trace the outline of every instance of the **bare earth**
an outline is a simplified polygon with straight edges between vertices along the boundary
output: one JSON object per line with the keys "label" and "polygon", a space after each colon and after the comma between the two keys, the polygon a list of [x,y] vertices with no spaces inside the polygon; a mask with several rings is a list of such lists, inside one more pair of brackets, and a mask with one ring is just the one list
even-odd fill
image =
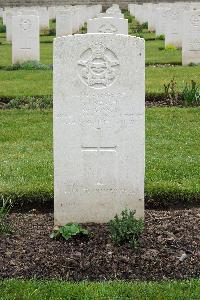
{"label": "bare earth", "polygon": [[112,280],[116,279],[137,280],[152,280],[175,279],[196,278],[200,276],[200,208],[194,209],[163,211],[146,210],[145,223],[145,230],[140,241],[140,246],[138,250],[134,251],[127,245],[119,247],[113,244],[109,235],[106,225],[86,224],[85,227],[90,230],[91,234],[89,238],[78,237],[70,241],[58,240],[50,240],[49,235],[53,226],[53,213],[43,213],[33,210],[27,213],[12,213],[9,217],[14,233],[12,236],[0,236],[0,278],[7,278],[13,277],[24,278],[31,278],[62,279],[75,281],[86,280]]}

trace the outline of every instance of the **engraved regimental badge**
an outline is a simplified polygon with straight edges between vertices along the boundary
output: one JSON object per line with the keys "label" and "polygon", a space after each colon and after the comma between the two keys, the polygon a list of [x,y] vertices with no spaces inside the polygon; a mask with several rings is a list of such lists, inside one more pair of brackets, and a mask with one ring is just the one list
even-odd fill
{"label": "engraved regimental badge", "polygon": [[99,33],[117,33],[118,30],[117,29],[115,26],[109,23],[108,23],[101,25],[99,29],[98,30]]}
{"label": "engraved regimental badge", "polygon": [[101,43],[95,43],[90,46],[87,50],[83,52],[78,63],[79,75],[82,81],[88,86],[92,88],[99,89],[107,87],[111,85],[116,79],[119,75],[119,62],[116,55],[111,50],[106,47]]}
{"label": "engraved regimental badge", "polygon": [[31,20],[27,19],[26,20],[22,19],[20,25],[22,29],[22,30],[26,31],[31,29]]}
{"label": "engraved regimental badge", "polygon": [[190,19],[191,24],[195,26],[196,27],[200,27],[200,14],[198,15],[193,15]]}

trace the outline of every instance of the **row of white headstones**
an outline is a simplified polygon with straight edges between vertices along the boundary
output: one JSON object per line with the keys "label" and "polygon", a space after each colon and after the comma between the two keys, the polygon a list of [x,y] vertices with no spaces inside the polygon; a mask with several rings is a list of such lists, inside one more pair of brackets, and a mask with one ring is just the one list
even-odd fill
{"label": "row of white headstones", "polygon": [[[4,15],[3,21],[6,26],[6,33],[7,41],[12,42],[12,63],[21,63],[29,60],[33,60],[40,61],[40,40],[39,38],[41,30],[49,29],[49,11],[45,8],[34,8],[36,9],[24,8],[14,8],[9,10],[5,10]],[[99,14],[102,9],[102,5],[96,5],[87,7],[83,5],[82,6],[66,7],[62,9],[58,7],[54,16],[52,13],[52,19],[55,15],[56,20],[58,16],[58,24],[62,26],[64,24],[60,24],[60,15],[65,12],[70,13],[71,17],[70,20],[66,15],[65,17],[66,23],[70,24],[70,33],[66,31],[64,35],[74,33],[78,31],[84,24],[88,19],[93,18]]]}
{"label": "row of white headstones", "polygon": [[[90,9],[90,14],[83,13],[88,9],[84,6],[80,7],[70,7],[60,10],[59,8],[56,13],[56,37],[65,36],[78,31],[84,24],[87,20],[87,33],[109,33],[128,34],[128,21],[123,15],[118,7],[114,5],[105,12],[107,13],[101,13],[101,5],[97,5],[87,8]],[[35,60],[39,61],[40,57],[39,28],[40,19],[37,11],[32,11],[25,9],[12,12],[12,18],[7,19],[7,27],[10,28],[8,23],[12,22],[11,31],[7,30],[7,36],[12,35],[12,64],[21,63],[30,60]],[[32,15],[28,15],[28,13],[32,13]],[[42,22],[43,26],[44,29],[44,22]],[[89,17],[89,20],[85,19]]]}
{"label": "row of white headstones", "polygon": [[196,64],[200,64],[200,2],[178,2],[176,3],[160,3],[156,4],[152,3],[146,3],[142,5],[134,4],[129,4],[129,10],[131,15],[135,16],[139,23],[143,23],[148,22],[148,27],[149,31],[155,31],[157,36],[164,35],[165,37],[165,46],[171,45],[178,48],[182,48],[182,64],[187,65],[192,63]]}
{"label": "row of white headstones", "polygon": [[[144,217],[144,148],[145,134],[144,119],[145,97],[145,45],[143,39],[128,35],[128,24],[117,5],[113,5],[105,14],[101,14],[95,19],[88,21],[88,26],[91,33],[68,35],[58,37],[54,40],[53,89],[54,165],[54,208],[55,224],[63,225],[69,222],[78,222],[82,223],[89,222],[107,222],[126,208],[136,211],[136,217]],[[20,23],[20,18],[25,19],[21,16],[15,16],[17,22],[14,21],[12,43],[23,26],[23,35],[17,40],[24,48],[29,47],[35,31],[31,33],[32,37],[25,42],[24,36],[37,16],[29,16],[30,22]]]}
{"label": "row of white headstones", "polygon": [[100,223],[108,221],[125,209],[136,210],[136,217],[144,217],[144,149],[145,131],[144,126],[145,80],[145,45],[143,39],[128,35],[128,25],[117,5],[113,6],[97,18],[88,21],[88,31],[93,33],[71,35],[58,37],[54,40],[54,63],[53,67],[54,77],[54,104],[53,109],[54,121],[54,208],[55,224],[63,225],[69,222],[95,222]]}
{"label": "row of white headstones", "polygon": [[52,7],[47,8],[45,7],[21,7],[7,8],[0,10],[0,15],[3,19],[3,23],[6,27],[6,37],[7,41],[12,42],[12,32],[13,24],[12,20],[14,16],[38,16],[39,20],[39,27],[40,31],[43,30],[49,29],[49,24],[50,20],[56,19],[58,14],[65,11],[70,12],[71,23],[71,33],[77,32],[81,26],[83,26],[88,19],[93,18],[102,11],[102,5],[85,6],[87,5],[78,5],[76,6],[67,6],[63,7],[59,6],[56,7],[53,12],[51,11]]}

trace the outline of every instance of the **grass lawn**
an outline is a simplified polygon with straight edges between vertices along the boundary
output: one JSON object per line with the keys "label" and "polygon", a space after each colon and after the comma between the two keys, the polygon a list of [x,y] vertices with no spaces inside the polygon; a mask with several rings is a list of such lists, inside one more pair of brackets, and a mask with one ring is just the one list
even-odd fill
{"label": "grass lawn", "polygon": [[[14,98],[20,96],[33,96],[52,95],[52,70],[20,70],[10,71],[0,70],[0,98],[6,97],[10,98]],[[199,77],[200,67],[194,67],[196,66],[186,67],[177,66],[175,67],[146,67],[146,93],[164,93],[164,89],[163,85],[170,82],[170,80],[174,77],[178,84],[177,90],[181,90],[184,82],[188,82],[192,79],[199,83],[200,83],[200,75]]]}
{"label": "grass lawn", "polygon": [[154,67],[150,66],[146,68],[146,93],[157,93],[159,94],[164,92],[164,84],[168,83],[174,78],[177,83],[177,90],[180,91],[183,89],[184,83],[188,82],[188,83],[192,80],[193,80],[200,84],[200,66],[190,66],[184,67],[180,66],[172,67]]}
{"label": "grass lawn", "polygon": [[6,97],[13,98],[20,96],[35,96],[48,95],[52,94],[52,71],[50,70],[44,71],[46,70],[28,70],[6,71],[0,70],[0,98]]}
{"label": "grass lawn", "polygon": [[[181,64],[181,50],[164,50],[164,41],[160,40],[156,40],[154,41],[146,41],[146,63],[149,64]],[[41,36],[40,39],[40,47],[41,59],[41,63],[47,64],[51,64],[52,62],[53,48],[53,36]],[[1,38],[0,40],[3,44],[0,44],[0,68],[5,67],[3,68],[10,66],[12,63],[12,49],[11,44],[6,42],[4,38]],[[161,48],[162,50],[158,49]]]}
{"label": "grass lawn", "polygon": [[180,64],[181,66],[182,60],[182,54],[180,49],[170,50],[165,50],[165,42],[162,40],[157,40],[153,41],[147,41],[145,42],[146,56],[146,64]]}
{"label": "grass lawn", "polygon": [[[11,44],[6,42],[5,37],[5,33],[0,33],[0,99],[5,97],[12,98],[20,96],[43,96],[52,94],[52,71],[50,70],[43,71],[39,70],[21,70],[13,71],[1,70],[3,68],[11,66]],[[178,84],[178,90],[182,89],[183,82],[187,82],[193,80],[200,83],[199,71],[200,67],[183,67],[179,66],[173,67],[156,67],[150,66],[146,68],[146,93],[164,93],[164,83],[168,83],[174,77]],[[181,50],[164,50],[164,40],[148,40],[151,39],[155,39],[155,33],[148,33],[146,29],[139,33],[134,32],[138,25],[134,18],[131,17],[131,23],[129,23],[129,30],[131,34],[143,36],[146,38],[146,65],[157,64],[181,64]],[[52,43],[54,36],[48,36],[40,35],[41,57],[41,63],[46,64],[52,64],[53,47]],[[50,27],[51,29],[55,29],[55,23],[51,22]],[[130,18],[129,12],[124,14],[128,18]]]}
{"label": "grass lawn", "polygon": [[[41,39],[40,48],[41,59],[41,63],[46,64],[52,64],[53,56],[53,43],[52,45],[53,36],[46,36],[48,37],[41,36],[40,39]],[[5,43],[1,45],[0,46],[0,68],[4,68],[12,65],[12,48],[10,43]]]}
{"label": "grass lawn", "polygon": [[[199,147],[200,134],[199,130],[200,122],[199,116],[200,108],[150,108],[146,110],[146,178],[145,191],[148,198],[152,197],[158,201],[169,203],[176,201],[178,199],[183,202],[189,202],[196,199],[200,196],[199,168],[200,164]],[[0,141],[1,163],[0,171],[1,179],[0,192],[5,197],[12,196],[14,200],[23,201],[52,201],[53,197],[53,165],[52,142],[52,110],[40,111],[13,110],[11,111],[0,111],[1,125]]]}
{"label": "grass lawn", "polygon": [[196,280],[184,281],[176,281],[156,283],[151,282],[147,283],[143,282],[128,283],[124,282],[116,282],[88,283],[90,282],[73,283],[57,281],[40,281],[32,280],[28,281],[18,280],[7,280],[0,283],[1,294],[0,297],[1,300],[18,300],[16,299],[25,300],[56,300],[61,299],[72,300],[123,300],[129,299],[138,300],[195,300],[199,299],[200,291],[200,281]]}

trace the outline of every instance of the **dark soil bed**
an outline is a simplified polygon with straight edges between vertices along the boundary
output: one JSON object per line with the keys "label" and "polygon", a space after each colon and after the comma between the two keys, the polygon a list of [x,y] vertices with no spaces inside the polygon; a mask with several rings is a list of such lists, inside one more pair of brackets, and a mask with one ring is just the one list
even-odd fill
{"label": "dark soil bed", "polygon": [[[12,236],[0,236],[0,277],[5,278],[10,277],[29,278],[33,277],[38,278],[53,278],[77,281],[82,280],[112,280],[116,279],[137,280],[185,279],[191,277],[199,277],[200,273],[200,208],[195,209],[164,211],[146,211],[145,222],[145,230],[140,241],[140,247],[136,253],[127,245],[119,247],[113,245],[107,229],[106,225],[88,224],[84,226],[89,229],[92,234],[90,238],[82,238],[80,237],[70,241],[58,240],[50,240],[49,235],[53,225],[53,213],[40,213],[34,210],[27,213],[13,213],[9,216],[14,232]],[[186,259],[180,261],[181,256]]]}

